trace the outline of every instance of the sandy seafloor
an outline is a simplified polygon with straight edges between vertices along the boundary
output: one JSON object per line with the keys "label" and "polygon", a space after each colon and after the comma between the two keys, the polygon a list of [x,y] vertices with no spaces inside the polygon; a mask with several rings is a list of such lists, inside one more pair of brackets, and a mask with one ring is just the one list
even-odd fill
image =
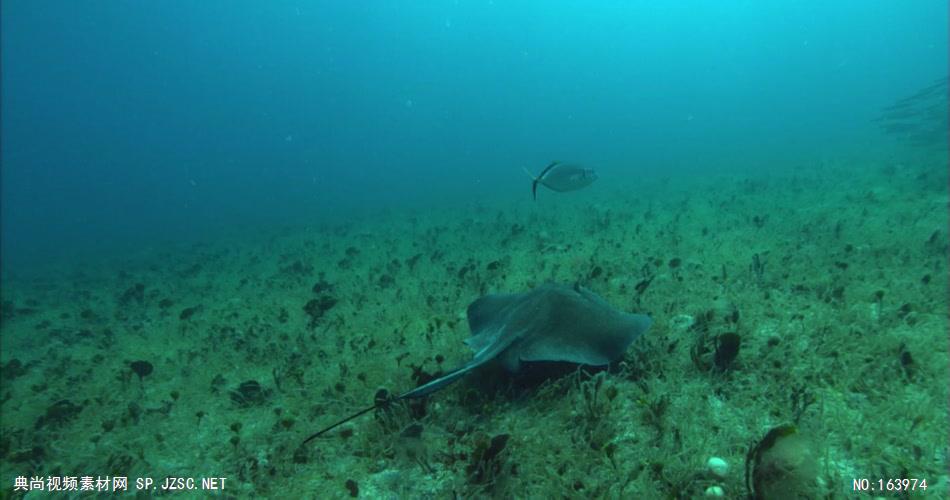
{"label": "sandy seafloor", "polygon": [[[77,263],[35,279],[9,274],[3,281],[1,498],[25,496],[12,491],[16,476],[227,477],[221,497],[344,498],[700,498],[710,486],[720,486],[726,498],[744,498],[747,451],[771,429],[787,423],[798,428],[786,457],[795,470],[780,478],[786,490],[839,498],[871,498],[852,490],[853,479],[926,479],[929,490],[910,493],[909,498],[939,498],[948,485],[947,156],[940,153],[890,154],[871,161],[835,157],[786,171],[646,180],[634,190],[614,188],[606,178],[586,191],[562,195],[542,190],[538,203],[526,198],[436,212],[396,210],[333,224],[281,228],[198,244],[145,249],[135,255]],[[621,309],[650,314],[656,322],[616,366],[601,372],[567,370],[561,378],[515,381],[487,369],[419,403],[365,415],[300,448],[303,437],[372,402],[378,388],[400,391],[469,359],[465,308],[482,293],[523,291],[548,281],[584,284]],[[719,368],[715,352],[731,332],[740,337],[739,354]],[[729,465],[719,477],[704,466],[715,455]],[[153,370],[140,378],[131,365],[144,360]],[[168,497],[198,498],[205,492],[175,492]]]}

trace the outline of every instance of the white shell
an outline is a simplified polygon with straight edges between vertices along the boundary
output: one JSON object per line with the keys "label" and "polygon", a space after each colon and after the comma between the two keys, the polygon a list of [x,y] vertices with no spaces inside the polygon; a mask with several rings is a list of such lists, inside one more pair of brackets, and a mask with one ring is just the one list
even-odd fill
{"label": "white shell", "polygon": [[719,498],[724,497],[724,489],[720,486],[714,485],[706,488],[704,492],[704,496],[712,498]]}
{"label": "white shell", "polygon": [[727,476],[729,469],[729,464],[724,459],[717,457],[710,457],[706,463],[706,470],[713,475],[719,478],[723,478]]}

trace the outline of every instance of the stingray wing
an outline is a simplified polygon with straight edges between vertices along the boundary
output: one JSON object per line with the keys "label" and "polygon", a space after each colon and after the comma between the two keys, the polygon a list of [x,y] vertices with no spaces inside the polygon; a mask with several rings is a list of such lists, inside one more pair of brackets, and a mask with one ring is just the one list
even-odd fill
{"label": "stingray wing", "polygon": [[520,362],[517,356],[511,356],[523,339],[532,335],[537,326],[533,318],[541,313],[537,308],[548,306],[538,299],[537,289],[528,292],[517,294],[495,294],[483,296],[475,301],[469,306],[467,314],[472,336],[466,342],[475,353],[474,361],[485,362],[498,357],[509,371],[517,371]]}
{"label": "stingray wing", "polygon": [[464,342],[475,352],[472,360],[438,378],[404,393],[398,397],[401,399],[422,397],[444,388],[461,378],[474,369],[494,359],[506,350],[518,337],[508,326],[508,319],[524,294],[513,294],[509,295],[486,295],[471,303],[467,313],[472,336]]}
{"label": "stingray wing", "polygon": [[652,322],[648,316],[623,312],[614,308],[599,296],[579,286],[572,287],[556,285],[550,285],[536,289],[537,296],[532,299],[540,304],[529,311],[538,313],[521,321],[531,321],[532,328],[507,355],[516,355],[520,361],[563,361],[596,366],[607,364],[620,358],[634,340],[647,331]]}
{"label": "stingray wing", "polygon": [[474,369],[496,358],[500,359],[510,371],[517,371],[521,361],[564,361],[590,365],[603,365],[620,358],[632,342],[649,328],[652,320],[647,316],[619,311],[595,294],[578,286],[544,285],[525,293],[486,295],[473,302],[468,308],[467,315],[472,335],[466,342],[475,352],[472,360],[439,378],[400,395],[399,398],[416,398],[430,394],[456,381]]}
{"label": "stingray wing", "polygon": [[[467,315],[469,326],[472,336],[464,342],[475,352],[476,359],[480,353],[496,350],[499,344],[508,345],[514,337],[510,323],[511,318],[528,293],[519,294],[494,294],[482,296],[470,304],[467,310]],[[487,349],[491,346],[495,346],[495,349]]]}

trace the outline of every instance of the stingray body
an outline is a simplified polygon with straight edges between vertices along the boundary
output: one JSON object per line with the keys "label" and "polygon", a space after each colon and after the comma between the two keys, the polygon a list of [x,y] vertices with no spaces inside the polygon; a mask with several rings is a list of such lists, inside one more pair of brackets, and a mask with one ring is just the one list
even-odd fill
{"label": "stingray body", "polygon": [[[496,294],[483,296],[469,305],[467,315],[472,335],[466,342],[475,353],[471,361],[434,380],[396,396],[394,400],[424,397],[458,380],[473,370],[490,362],[499,362],[511,373],[517,372],[523,362],[542,361],[561,361],[594,366],[605,365],[620,358],[635,339],[647,331],[653,321],[646,315],[628,313],[615,309],[599,296],[578,285],[571,286],[548,284],[520,294]],[[308,438],[305,443],[350,420],[382,405],[377,403],[326,428]]]}
{"label": "stingray body", "polygon": [[539,184],[557,192],[566,192],[581,189],[593,183],[598,177],[594,170],[577,165],[555,162],[550,163],[536,178],[529,172],[527,174],[533,178],[532,189],[532,195],[536,201],[536,191]]}

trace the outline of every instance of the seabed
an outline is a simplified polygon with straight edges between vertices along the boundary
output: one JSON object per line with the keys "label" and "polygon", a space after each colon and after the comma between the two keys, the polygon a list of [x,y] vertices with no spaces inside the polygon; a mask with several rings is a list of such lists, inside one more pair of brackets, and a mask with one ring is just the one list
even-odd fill
{"label": "seabed", "polygon": [[[831,498],[869,498],[853,489],[854,479],[926,479],[929,490],[909,492],[909,498],[939,498],[948,486],[948,341],[947,337],[948,187],[946,151],[881,157],[877,160],[833,159],[768,174],[750,172],[676,179],[651,179],[621,189],[602,180],[587,190],[568,194],[539,192],[539,201],[502,199],[442,211],[394,210],[346,221],[254,231],[205,243],[143,249],[133,255],[57,265],[42,273],[5,272],[2,285],[2,498],[39,498],[47,492],[13,492],[16,477],[128,476],[129,496],[146,497],[156,492],[136,491],[134,478],[225,477],[224,490],[183,492],[183,497],[261,498],[699,498],[720,488],[726,498],[745,498],[748,454],[772,428],[795,426],[799,469],[780,478],[791,490]],[[655,323],[618,364],[605,370],[561,369],[560,376],[508,379],[488,370],[421,401],[379,409],[301,447],[304,437],[375,400],[381,388],[399,393],[467,360],[465,308],[483,293],[523,291],[545,282],[583,283],[620,309],[652,315]],[[716,456],[727,468],[706,466]]]}

